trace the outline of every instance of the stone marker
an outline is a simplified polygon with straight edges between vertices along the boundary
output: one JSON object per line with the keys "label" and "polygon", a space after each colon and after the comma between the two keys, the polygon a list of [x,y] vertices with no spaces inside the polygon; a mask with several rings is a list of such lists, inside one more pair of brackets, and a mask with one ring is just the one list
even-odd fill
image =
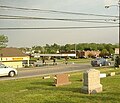
{"label": "stone marker", "polygon": [[43,79],[49,79],[51,77],[49,76],[44,76]]}
{"label": "stone marker", "polygon": [[83,74],[83,87],[81,89],[82,94],[83,93],[92,94],[100,92],[102,92],[102,85],[100,83],[100,71],[93,69],[91,69],[87,71]]}
{"label": "stone marker", "polygon": [[100,76],[100,78],[105,78],[106,77],[106,73],[101,73]]}
{"label": "stone marker", "polygon": [[56,76],[55,74],[54,80],[55,78],[54,83],[54,85],[57,87],[58,86],[71,84],[71,82],[69,82],[68,74],[57,74]]}
{"label": "stone marker", "polygon": [[112,72],[108,75],[112,76],[115,76],[115,72]]}

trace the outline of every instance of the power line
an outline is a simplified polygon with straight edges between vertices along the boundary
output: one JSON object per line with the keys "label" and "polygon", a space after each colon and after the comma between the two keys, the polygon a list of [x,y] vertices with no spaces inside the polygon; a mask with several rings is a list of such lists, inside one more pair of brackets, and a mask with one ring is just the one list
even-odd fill
{"label": "power line", "polygon": [[32,8],[31,10],[31,8],[17,7],[10,6],[6,6],[2,5],[4,6],[0,6],[2,8],[13,9],[18,10],[31,11],[36,11],[49,12],[54,13],[67,14],[79,15],[83,15],[94,16],[107,17],[113,17],[118,18],[118,16],[109,15],[105,15],[93,14],[84,13],[74,12],[61,11],[53,10],[45,10],[36,8]]}
{"label": "power line", "polygon": [[57,30],[62,29],[88,29],[101,28],[110,28],[119,27],[117,26],[95,26],[93,27],[48,27],[34,28],[27,28],[29,27],[25,28],[27,27],[23,28],[24,27],[20,28],[13,27],[9,28],[10,27],[6,28],[0,28],[0,30],[18,30],[31,29],[31,30],[36,29],[41,30],[39,29],[43,30],[47,30],[45,29],[50,30],[59,29]]}
{"label": "power line", "polygon": [[[81,22],[86,22],[99,23],[108,23],[113,24],[117,24],[119,23],[109,22],[108,21],[110,20],[116,21],[118,19],[108,19],[109,20],[107,21],[107,19],[69,19],[57,18],[49,18],[39,17],[35,17],[23,16],[9,15],[0,15],[0,19],[19,19],[32,20],[53,20],[64,21],[68,21]],[[107,22],[96,21],[97,20],[103,20]],[[94,21],[93,22],[93,20],[94,20]]]}
{"label": "power line", "polygon": [[[22,16],[18,15],[20,16],[16,15],[12,15],[0,14],[0,17],[16,17],[25,18],[23,17],[30,18],[40,18],[38,17],[32,17],[26,16]],[[117,20],[119,19],[117,19],[75,19],[76,20],[114,20],[112,21]],[[74,20],[74,19],[73,19],[73,20]]]}

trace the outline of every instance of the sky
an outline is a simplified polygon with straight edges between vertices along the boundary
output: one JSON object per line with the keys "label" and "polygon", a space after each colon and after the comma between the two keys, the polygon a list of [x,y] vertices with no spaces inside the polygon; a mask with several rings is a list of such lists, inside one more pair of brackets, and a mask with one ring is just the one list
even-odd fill
{"label": "sky", "polygon": [[[47,44],[51,45],[54,43],[61,45],[77,43],[111,43],[113,44],[118,43],[118,27],[113,27],[115,28],[94,28],[90,29],[86,28],[72,29],[54,29],[50,30],[46,29],[32,29],[26,30],[28,29],[16,30],[0,30],[0,35],[4,35],[8,36],[9,41],[8,44],[9,47],[26,47],[39,46],[43,46]],[[9,27],[25,28],[23,27],[29,28],[33,27],[34,28],[58,27],[84,27],[109,26],[117,26],[117,24],[106,23],[109,22],[113,22],[112,20],[118,18],[114,17],[103,17],[99,16],[83,15],[78,15],[70,14],[40,11],[30,11],[20,10],[10,9],[0,8],[0,15],[11,15],[35,17],[52,18],[73,19],[105,19],[101,22],[106,22],[104,23],[83,22],[68,21],[38,20],[18,20],[4,19],[0,19],[0,28],[11,28]],[[79,13],[91,14],[102,15],[114,15],[114,16],[118,15],[118,7],[116,6],[118,2],[118,0],[0,0],[0,6],[7,6],[25,8],[31,8],[31,9],[35,8],[43,10],[51,10],[68,12]],[[104,5],[110,5],[110,8],[106,9]],[[110,20],[108,22],[108,19],[112,19]],[[114,22],[117,23],[117,21]]]}

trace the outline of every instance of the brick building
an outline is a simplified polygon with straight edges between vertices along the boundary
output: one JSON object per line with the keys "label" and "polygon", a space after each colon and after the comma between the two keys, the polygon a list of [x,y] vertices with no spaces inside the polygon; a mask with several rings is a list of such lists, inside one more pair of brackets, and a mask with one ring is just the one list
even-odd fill
{"label": "brick building", "polygon": [[79,53],[79,57],[82,58],[95,57],[99,57],[100,51],[80,51]]}

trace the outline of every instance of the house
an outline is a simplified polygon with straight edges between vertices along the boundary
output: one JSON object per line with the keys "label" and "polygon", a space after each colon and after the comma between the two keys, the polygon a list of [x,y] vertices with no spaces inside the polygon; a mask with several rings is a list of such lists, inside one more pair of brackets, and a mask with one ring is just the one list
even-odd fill
{"label": "house", "polygon": [[4,48],[0,50],[0,61],[7,66],[14,67],[15,68],[19,68],[23,67],[22,63],[24,62],[22,61],[27,61],[27,65],[29,66],[29,61],[30,57],[22,52],[22,51],[17,48]]}

